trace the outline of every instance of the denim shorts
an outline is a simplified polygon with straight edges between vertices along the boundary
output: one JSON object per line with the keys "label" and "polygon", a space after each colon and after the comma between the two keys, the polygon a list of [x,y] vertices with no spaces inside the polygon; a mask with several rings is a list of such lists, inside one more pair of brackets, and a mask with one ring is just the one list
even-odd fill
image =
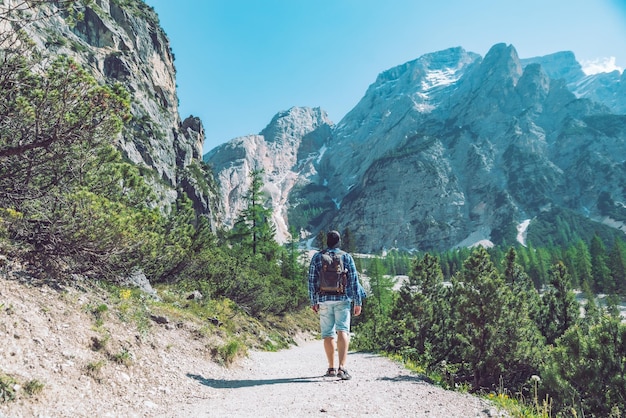
{"label": "denim shorts", "polygon": [[337,331],[349,332],[350,328],[351,308],[351,301],[327,301],[319,304],[319,310],[321,330],[322,338],[335,337]]}

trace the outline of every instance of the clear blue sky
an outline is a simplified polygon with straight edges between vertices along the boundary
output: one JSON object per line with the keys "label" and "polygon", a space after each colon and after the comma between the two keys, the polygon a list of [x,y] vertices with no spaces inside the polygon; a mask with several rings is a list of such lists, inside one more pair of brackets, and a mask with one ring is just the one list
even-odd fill
{"label": "clear blue sky", "polygon": [[573,51],[580,62],[599,61],[623,70],[626,66],[626,0],[430,0],[145,0],[157,13],[174,51],[181,118],[198,115],[202,120],[206,135],[204,152],[235,137],[259,133],[276,113],[294,106],[320,107],[327,111],[331,120],[336,123],[362,98],[367,88],[381,72],[419,57],[424,54],[458,46],[484,56],[493,44],[504,42],[514,46],[522,59],[566,50]]}

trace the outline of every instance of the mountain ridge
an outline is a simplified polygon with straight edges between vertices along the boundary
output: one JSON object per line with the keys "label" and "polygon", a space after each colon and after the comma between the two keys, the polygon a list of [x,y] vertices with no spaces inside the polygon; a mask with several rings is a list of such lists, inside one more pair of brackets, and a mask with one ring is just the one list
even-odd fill
{"label": "mountain ridge", "polygon": [[[281,216],[283,224],[296,226],[302,238],[313,236],[321,229],[350,229],[359,247],[368,252],[393,247],[424,250],[452,248],[476,235],[499,244],[516,242],[517,225],[552,207],[565,207],[596,220],[603,216],[597,205],[599,193],[607,192],[616,203],[626,200],[621,186],[626,180],[624,144],[626,140],[619,113],[626,100],[620,94],[623,76],[585,75],[571,51],[521,60],[512,45],[495,44],[484,57],[457,47],[429,54],[382,72],[351,111],[337,124],[325,123],[330,135],[317,151],[311,150],[293,166],[308,161],[308,169],[298,173],[290,191],[282,187]],[[218,173],[225,168],[214,162],[215,155],[226,153],[225,147],[218,147],[203,158]],[[273,178],[265,177],[268,189],[273,187]],[[266,164],[250,155],[251,160],[262,167]],[[271,123],[263,132],[275,129]]]}

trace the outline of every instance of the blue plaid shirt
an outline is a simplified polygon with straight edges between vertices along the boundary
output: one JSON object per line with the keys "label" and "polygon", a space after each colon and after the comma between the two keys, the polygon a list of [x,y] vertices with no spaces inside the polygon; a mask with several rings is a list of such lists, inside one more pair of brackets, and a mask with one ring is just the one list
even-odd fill
{"label": "blue plaid shirt", "polygon": [[[343,255],[343,260],[344,268],[347,269],[347,286],[346,293],[342,295],[319,295],[319,281],[318,276],[322,269],[321,252],[317,252],[311,259],[308,276],[308,284],[310,301],[312,306],[321,302],[332,301],[340,301],[344,300],[353,301],[356,306],[362,306],[362,301],[357,270],[352,256],[345,251]],[[332,252],[341,251],[337,248],[327,249],[327,251]]]}

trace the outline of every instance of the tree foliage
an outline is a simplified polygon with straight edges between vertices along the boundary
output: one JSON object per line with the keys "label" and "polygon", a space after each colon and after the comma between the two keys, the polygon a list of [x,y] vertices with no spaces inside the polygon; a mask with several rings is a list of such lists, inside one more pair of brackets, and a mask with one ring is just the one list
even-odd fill
{"label": "tree foliage", "polygon": [[231,239],[234,243],[239,245],[242,250],[249,250],[253,255],[262,254],[270,261],[276,257],[278,248],[274,239],[275,233],[275,228],[271,221],[272,211],[265,207],[267,198],[265,192],[263,191],[262,170],[252,170],[250,173],[251,184],[247,193],[244,197],[246,206],[239,215],[231,232]]}
{"label": "tree foliage", "polygon": [[[271,222],[272,211],[264,207],[265,199],[263,191],[262,171],[254,170],[250,173],[251,185],[246,197],[247,204],[235,223],[233,229],[225,234],[225,238],[203,247],[191,255],[185,268],[180,271],[179,277],[187,286],[201,289],[210,297],[226,297],[237,303],[242,309],[255,316],[268,312],[278,314],[302,307],[307,300],[306,273],[306,264],[293,241],[284,248],[280,247],[274,239],[274,228]],[[291,230],[294,237],[296,231]]]}
{"label": "tree foliage", "polygon": [[543,309],[541,317],[541,329],[542,333],[546,338],[548,344],[552,344],[570,328],[578,323],[579,313],[580,309],[571,288],[569,275],[563,263],[559,262],[554,265],[550,270],[550,274],[552,278],[550,286],[543,296]]}
{"label": "tree foliage", "polygon": [[559,338],[556,345],[551,346],[541,371],[543,391],[553,398],[557,410],[578,411],[576,416],[620,416],[612,415],[617,411],[626,411],[626,326],[618,316],[604,314],[599,323],[586,331],[580,326],[572,326]]}
{"label": "tree foliage", "polygon": [[128,273],[150,255],[160,224],[159,214],[152,209],[153,197],[140,176],[137,168],[123,161],[119,153],[112,145],[129,114],[129,95],[119,86],[101,86],[83,69],[68,57],[58,57],[47,64],[45,60],[39,63],[36,71],[32,60],[39,55],[30,52],[28,41],[24,39],[13,49],[3,49],[2,54],[5,63],[0,80],[0,192],[0,206],[4,213],[13,213],[11,217],[3,216],[5,236],[10,239],[14,251],[49,273],[56,274],[64,271],[94,274],[109,278]]}
{"label": "tree foliage", "polygon": [[[505,252],[491,251],[499,261],[494,264],[488,251],[479,247],[470,253],[447,284],[441,265],[454,265],[454,255],[448,254],[442,261],[427,253],[416,257],[407,281],[395,295],[389,313],[377,312],[358,324],[354,341],[359,348],[395,353],[419,363],[429,372],[442,377],[444,384],[451,386],[466,382],[476,391],[516,393],[527,399],[538,396],[551,402],[557,415],[574,413],[578,416],[613,416],[626,410],[624,369],[626,362],[626,326],[621,319],[613,298],[609,298],[609,306],[605,308],[595,302],[589,285],[585,293],[588,298],[583,315],[574,295],[571,278],[564,262],[556,261],[547,269],[549,278],[544,292],[540,293],[520,263],[526,262],[513,247]],[[535,259],[552,260],[551,251],[544,251],[544,256],[535,253]],[[578,242],[573,248],[580,250],[586,248]],[[541,393],[535,396],[534,388],[540,389]],[[531,383],[539,375],[539,383]],[[615,253],[621,252],[619,244]]]}
{"label": "tree foliage", "polygon": [[252,172],[252,186],[247,197],[249,203],[234,234],[214,233],[209,220],[195,211],[191,202],[181,190],[174,205],[165,207],[157,200],[138,167],[125,161],[116,147],[122,127],[129,121],[131,96],[119,85],[101,85],[75,62],[66,57],[47,58],[28,38],[22,28],[49,11],[63,13],[65,18],[80,19],[79,1],[60,0],[48,8],[49,2],[30,0],[12,4],[12,10],[0,3],[0,26],[8,31],[0,33],[0,194],[0,251],[26,261],[34,273],[50,278],[67,279],[75,272],[94,279],[117,280],[137,270],[143,270],[152,282],[179,282],[182,286],[204,291],[209,298],[229,298],[251,314],[280,313],[301,307],[306,298],[306,278],[302,260],[294,244],[285,252],[274,240],[274,231],[270,223],[271,211],[265,209],[260,172]]}

